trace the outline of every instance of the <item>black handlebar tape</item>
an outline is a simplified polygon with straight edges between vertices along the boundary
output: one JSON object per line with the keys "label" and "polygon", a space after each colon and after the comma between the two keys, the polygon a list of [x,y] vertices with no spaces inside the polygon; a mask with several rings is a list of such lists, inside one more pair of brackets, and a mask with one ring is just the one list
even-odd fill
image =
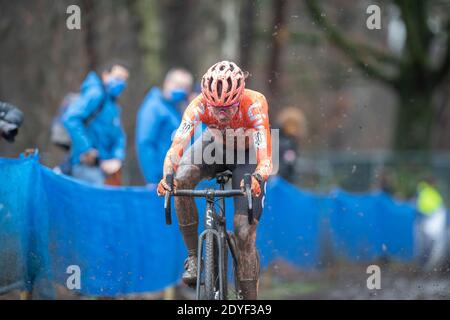
{"label": "black handlebar tape", "polygon": [[[165,213],[166,223],[167,225],[171,225],[172,224],[171,213],[171,192],[167,191],[165,195],[165,205],[164,203]],[[173,188],[173,176],[172,174],[168,174],[166,177],[166,181],[169,185],[172,190]]]}
{"label": "black handlebar tape", "polygon": [[242,189],[230,190],[216,190],[212,189],[200,190],[191,190],[187,189],[189,190],[177,190],[173,192],[172,196],[178,196],[199,197],[229,197],[244,196],[247,194],[241,190]]}
{"label": "black handlebar tape", "polygon": [[252,198],[252,189],[251,191],[252,178],[250,174],[245,174],[244,177],[244,181],[245,191],[247,196],[248,208],[248,218],[249,224],[253,224],[253,217]]}
{"label": "black handlebar tape", "polygon": [[166,179],[165,179],[167,183],[171,189],[173,188],[174,178],[173,174],[167,174],[166,177]]}

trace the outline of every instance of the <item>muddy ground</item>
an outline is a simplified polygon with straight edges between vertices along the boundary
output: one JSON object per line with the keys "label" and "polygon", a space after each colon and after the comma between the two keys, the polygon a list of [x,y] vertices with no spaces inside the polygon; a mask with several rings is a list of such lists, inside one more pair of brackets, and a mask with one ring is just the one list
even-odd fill
{"label": "muddy ground", "polygon": [[[311,271],[301,271],[283,262],[276,262],[262,274],[260,286],[260,299],[331,299],[335,300],[385,299],[389,300],[394,299],[408,300],[423,299],[450,299],[450,268],[445,267],[427,272],[420,271],[416,266],[387,263],[376,263],[380,268],[381,276],[380,289],[367,289],[367,279],[371,274],[367,274],[367,267],[371,264],[336,264],[332,267]],[[186,299],[195,299],[195,292],[181,285],[170,292],[162,292],[125,296],[118,299],[163,299],[167,298]],[[58,288],[56,299],[99,299],[97,298],[75,295],[62,288]],[[20,292],[16,290],[0,296],[0,299],[20,299]]]}
{"label": "muddy ground", "polygon": [[368,277],[372,275],[367,273],[367,267],[371,264],[351,265],[342,264],[321,271],[307,272],[301,272],[294,269],[287,271],[285,267],[281,267],[282,272],[275,268],[270,271],[271,276],[263,278],[260,297],[268,299],[327,299],[340,300],[381,299],[385,300],[398,299],[404,300],[419,299],[450,299],[450,269],[446,268],[437,269],[430,272],[424,272],[411,265],[403,265],[385,264],[379,263],[381,276],[380,289],[368,289],[367,284]]}

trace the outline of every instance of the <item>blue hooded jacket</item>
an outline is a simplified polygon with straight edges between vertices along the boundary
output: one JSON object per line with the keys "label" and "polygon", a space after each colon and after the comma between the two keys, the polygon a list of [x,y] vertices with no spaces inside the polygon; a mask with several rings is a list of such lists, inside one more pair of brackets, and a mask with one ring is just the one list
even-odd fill
{"label": "blue hooded jacket", "polygon": [[137,155],[141,170],[147,183],[158,183],[162,177],[163,173],[163,165],[165,156],[172,143],[172,134],[178,127],[181,121],[182,116],[180,111],[177,106],[165,98],[159,88],[153,88],[146,96],[140,108],[137,116],[136,139]]}
{"label": "blue hooded jacket", "polygon": [[[105,91],[102,81],[95,72],[90,72],[81,86],[80,97],[73,102],[68,108],[62,118],[63,123],[67,130],[72,140],[71,157],[71,164],[78,164],[80,161],[80,155],[92,148],[96,149],[99,153],[100,160],[115,159],[125,160],[126,137],[120,120],[121,108]],[[100,112],[96,114],[98,109],[101,108]],[[91,120],[92,115],[96,116]]]}

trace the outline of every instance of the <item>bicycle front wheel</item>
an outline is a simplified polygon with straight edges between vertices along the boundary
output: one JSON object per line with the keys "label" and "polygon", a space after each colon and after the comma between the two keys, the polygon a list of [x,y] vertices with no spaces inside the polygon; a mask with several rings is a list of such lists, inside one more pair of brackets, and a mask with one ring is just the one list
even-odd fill
{"label": "bicycle front wheel", "polygon": [[206,234],[205,261],[205,289],[204,296],[206,300],[216,300],[216,292],[218,292],[216,287],[217,273],[217,268],[215,267],[216,263],[216,255],[217,255],[215,243],[214,234],[210,233]]}

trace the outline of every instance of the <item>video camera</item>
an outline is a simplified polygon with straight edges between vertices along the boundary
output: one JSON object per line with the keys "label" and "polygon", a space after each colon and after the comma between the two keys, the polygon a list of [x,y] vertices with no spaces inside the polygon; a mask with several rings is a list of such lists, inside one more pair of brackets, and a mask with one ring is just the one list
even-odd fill
{"label": "video camera", "polygon": [[0,133],[3,138],[10,143],[14,142],[16,136],[22,123],[24,118],[23,114],[19,109],[12,105],[8,103],[0,102]]}

